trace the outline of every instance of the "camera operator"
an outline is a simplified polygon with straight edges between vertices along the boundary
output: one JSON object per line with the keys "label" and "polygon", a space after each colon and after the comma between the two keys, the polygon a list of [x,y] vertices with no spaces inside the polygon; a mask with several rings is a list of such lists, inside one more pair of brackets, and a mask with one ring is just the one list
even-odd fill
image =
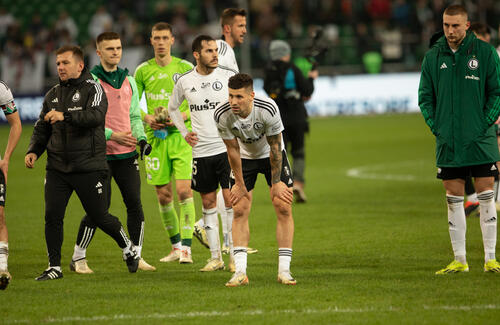
{"label": "camera operator", "polygon": [[318,71],[314,69],[308,72],[308,78],[305,77],[297,66],[291,62],[291,48],[287,42],[280,40],[275,40],[270,43],[270,57],[272,61],[265,73],[264,88],[268,95],[275,101],[279,108],[284,127],[283,135],[286,148],[291,143],[291,152],[293,159],[294,193],[296,197],[296,202],[302,203],[306,202],[306,196],[304,190],[305,151],[304,146],[305,135],[309,130],[308,117],[304,102],[309,99],[314,90],[313,80],[318,77]]}

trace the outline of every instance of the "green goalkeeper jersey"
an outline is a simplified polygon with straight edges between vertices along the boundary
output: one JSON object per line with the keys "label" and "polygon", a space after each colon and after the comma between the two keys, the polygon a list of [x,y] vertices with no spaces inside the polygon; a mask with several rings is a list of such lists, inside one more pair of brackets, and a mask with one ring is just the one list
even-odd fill
{"label": "green goalkeeper jersey", "polygon": [[[135,71],[135,78],[137,85],[139,97],[145,92],[148,114],[154,115],[156,107],[161,106],[168,107],[169,100],[178,77],[189,70],[193,69],[193,65],[188,61],[172,56],[172,61],[167,65],[163,67],[159,66],[154,58],[140,64]],[[161,138],[171,133],[179,132],[175,126],[167,127],[166,130],[154,131],[146,124],[145,129],[149,140],[154,136]],[[180,107],[180,111],[186,113],[188,118],[185,122],[187,128],[191,131],[190,112],[186,99]],[[143,119],[145,113],[141,112]]]}

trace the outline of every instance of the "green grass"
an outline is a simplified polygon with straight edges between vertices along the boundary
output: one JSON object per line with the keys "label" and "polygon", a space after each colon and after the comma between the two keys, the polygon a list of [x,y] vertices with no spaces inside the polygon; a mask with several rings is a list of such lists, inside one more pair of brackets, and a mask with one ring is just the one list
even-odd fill
{"label": "green grass", "polygon": [[[307,184],[308,204],[294,205],[295,234],[292,270],[299,284],[293,288],[276,283],[277,249],[275,238],[276,221],[264,180],[258,180],[250,219],[251,246],[259,249],[259,253],[248,257],[249,287],[225,289],[224,284],[231,275],[227,272],[203,274],[198,271],[208,257],[208,251],[197,242],[193,244],[194,265],[161,264],[157,261],[169,252],[169,245],[159,217],[153,188],[143,182],[142,195],[146,218],[145,244],[143,254],[146,260],[158,268],[157,272],[129,274],[115,243],[99,230],[88,252],[89,265],[96,273],[92,275],[77,275],[68,271],[78,225],[83,211],[75,195],[70,199],[65,220],[65,241],[63,245],[63,280],[38,283],[33,280],[47,266],[43,214],[43,190],[44,160],[39,161],[35,170],[26,170],[22,163],[32,129],[25,125],[23,137],[10,164],[7,194],[7,217],[10,239],[9,269],[14,279],[6,291],[0,293],[0,323],[158,323],[201,324],[206,322],[248,324],[252,323],[281,324],[353,323],[396,324],[414,323],[433,324],[468,323],[494,323],[500,314],[500,305],[496,296],[500,288],[500,276],[482,272],[483,256],[481,235],[477,217],[468,219],[467,247],[470,273],[436,277],[433,272],[451,262],[452,254],[447,227],[445,198],[441,183],[434,178],[434,141],[421,116],[411,114],[319,119],[311,120],[311,132],[307,140]],[[124,220],[125,210],[115,187],[111,212]],[[2,127],[0,133],[4,140],[7,136],[7,128]],[[195,197],[200,212],[199,196]]]}

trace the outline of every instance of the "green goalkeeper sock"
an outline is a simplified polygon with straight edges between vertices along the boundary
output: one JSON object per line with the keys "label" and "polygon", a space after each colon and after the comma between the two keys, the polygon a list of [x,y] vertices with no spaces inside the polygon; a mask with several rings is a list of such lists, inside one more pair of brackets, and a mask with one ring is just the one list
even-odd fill
{"label": "green goalkeeper sock", "polygon": [[195,220],[196,219],[194,202],[193,198],[189,198],[180,202],[180,213],[181,217],[180,220],[182,244],[184,246],[191,246],[192,239]]}
{"label": "green goalkeeper sock", "polygon": [[178,218],[173,202],[168,203],[170,204],[164,205],[159,204],[159,209],[162,221],[165,228],[169,236],[171,243],[173,244],[180,243],[181,239],[179,231],[179,223]]}

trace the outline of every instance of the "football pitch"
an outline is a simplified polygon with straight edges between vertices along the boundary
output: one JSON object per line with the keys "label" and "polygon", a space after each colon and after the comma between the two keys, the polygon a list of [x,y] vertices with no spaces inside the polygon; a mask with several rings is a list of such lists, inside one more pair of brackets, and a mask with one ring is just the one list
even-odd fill
{"label": "football pitch", "polygon": [[[159,323],[194,324],[220,323],[233,324],[367,324],[466,324],[495,323],[500,315],[500,304],[497,296],[500,289],[500,274],[483,273],[483,249],[478,217],[468,218],[467,245],[470,273],[437,276],[433,273],[452,261],[452,252],[448,232],[444,191],[440,182],[435,179],[434,154],[434,139],[419,114],[354,117],[340,117],[311,120],[311,132],[307,139],[306,204],[294,204],[295,234],[291,269],[298,282],[297,286],[284,286],[276,282],[278,256],[275,235],[276,220],[264,179],[260,179],[256,187],[250,221],[251,235],[250,246],[258,249],[259,253],[248,256],[249,287],[227,288],[223,285],[232,275],[226,271],[203,273],[197,271],[206,264],[209,252],[194,239],[193,244],[194,265],[167,264],[157,261],[170,252],[170,245],[160,219],[154,189],[143,181],[142,194],[146,223],[143,258],[157,267],[157,271],[130,274],[121,258],[121,250],[102,231],[98,231],[87,253],[89,265],[96,273],[89,275],[78,275],[68,270],[79,223],[84,212],[75,194],[71,198],[65,218],[65,238],[62,255],[63,279],[39,283],[34,280],[47,266],[43,215],[44,208],[43,193],[45,154],[32,171],[24,168],[24,156],[32,130],[31,125],[24,125],[23,135],[9,166],[6,209],[10,248],[9,267],[13,279],[6,291],[0,291],[0,323],[119,324]],[[125,222],[125,209],[117,188],[113,187],[112,213]],[[6,144],[8,127],[0,127],[2,154]],[[197,214],[201,215],[200,196],[196,194]],[[144,180],[143,162],[141,172]]]}

